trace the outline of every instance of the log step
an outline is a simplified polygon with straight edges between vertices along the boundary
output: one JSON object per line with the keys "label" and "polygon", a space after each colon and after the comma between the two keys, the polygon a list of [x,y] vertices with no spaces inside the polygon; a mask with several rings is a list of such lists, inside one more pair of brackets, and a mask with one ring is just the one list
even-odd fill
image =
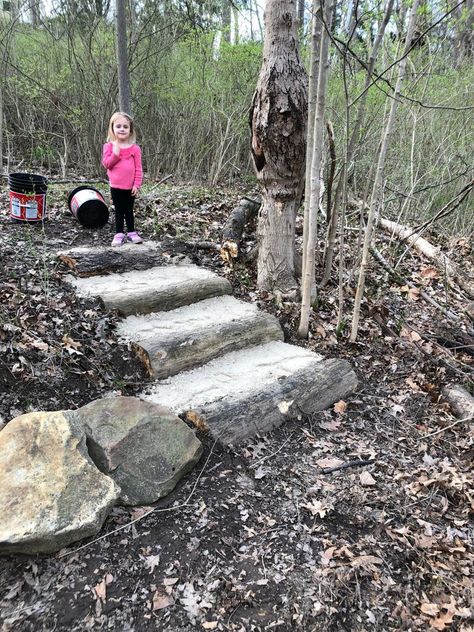
{"label": "log step", "polygon": [[259,311],[256,305],[238,300],[231,296],[221,296],[202,301],[170,311],[139,316],[130,315],[121,322],[118,328],[119,335],[128,341],[132,342],[137,354],[144,363],[152,377],[161,379],[205,363],[228,352],[274,340],[283,340],[283,334],[278,320],[273,316],[265,312]]}
{"label": "log step", "polygon": [[153,267],[145,271],[136,271],[84,278],[78,278],[68,275],[66,280],[72,284],[80,297],[96,297],[100,299],[106,309],[116,309],[122,314],[126,316],[133,314],[145,314],[157,311],[167,311],[205,299],[231,293],[231,286],[229,281],[199,266],[184,265],[177,265]]}
{"label": "log step", "polygon": [[82,246],[56,253],[60,260],[67,265],[76,276],[84,277],[108,274],[112,272],[121,272],[133,270],[146,270],[152,267],[168,264],[164,255],[166,249],[162,243],[152,242],[147,241],[138,247],[134,244],[128,243],[119,248],[98,246],[94,247]]}
{"label": "log step", "polygon": [[225,444],[237,443],[253,435],[266,432],[280,425],[287,419],[298,417],[301,413],[308,414],[323,410],[355,389],[357,382],[356,375],[347,361],[335,359],[326,360],[314,352],[278,341],[274,341],[254,347],[232,352],[213,360],[204,366],[179,374],[157,383],[139,397],[170,408],[175,413],[183,416],[202,430],[210,432],[214,438]]}

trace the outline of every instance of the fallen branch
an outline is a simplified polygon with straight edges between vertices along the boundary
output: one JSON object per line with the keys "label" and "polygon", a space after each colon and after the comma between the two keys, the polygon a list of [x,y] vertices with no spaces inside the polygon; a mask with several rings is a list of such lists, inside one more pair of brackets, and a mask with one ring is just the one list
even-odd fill
{"label": "fallen branch", "polygon": [[459,316],[440,304],[422,290],[419,290],[415,284],[406,279],[390,265],[379,251],[375,247],[371,247],[370,250],[375,259],[392,277],[395,281],[401,285],[405,285],[411,288],[415,288],[419,291],[419,295],[427,302],[450,319],[460,320]]}
{"label": "fallen branch", "polygon": [[442,433],[461,423],[469,421],[472,421],[474,418],[474,414],[469,417],[457,420],[451,424],[434,432],[426,434],[421,437],[422,439],[429,438]]}
{"label": "fallen branch", "polygon": [[158,181],[148,192],[146,195],[148,195],[152,193],[162,184],[168,180],[173,177],[173,174],[168,174],[170,175],[165,176]]}
{"label": "fallen branch", "polygon": [[325,475],[337,471],[354,467],[369,465],[374,463],[375,461],[374,459],[370,459],[366,460],[359,459],[357,460],[349,461],[340,465],[329,468],[321,468],[321,473]]}
{"label": "fallen branch", "polygon": [[243,198],[240,202],[238,206],[233,209],[223,227],[222,234],[222,244],[220,252],[222,257],[227,264],[231,264],[233,260],[238,256],[239,252],[240,243],[244,231],[247,224],[256,217],[259,209],[261,205],[260,201],[249,199],[251,198]]}
{"label": "fallen branch", "polygon": [[419,234],[408,227],[380,217],[379,223],[384,229],[409,245],[414,247],[431,260],[446,274],[448,282],[452,287],[455,281],[471,298],[474,298],[474,282],[464,276],[455,264],[451,262],[447,256],[441,252],[440,248],[435,247],[431,244]]}

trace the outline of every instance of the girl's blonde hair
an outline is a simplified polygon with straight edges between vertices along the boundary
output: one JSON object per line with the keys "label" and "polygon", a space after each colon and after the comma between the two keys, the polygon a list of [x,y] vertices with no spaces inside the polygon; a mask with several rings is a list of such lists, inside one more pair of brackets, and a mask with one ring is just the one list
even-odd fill
{"label": "girl's blonde hair", "polygon": [[110,142],[117,140],[116,136],[113,129],[113,125],[118,118],[123,117],[129,121],[130,125],[130,141],[135,144],[136,140],[136,136],[133,118],[128,114],[119,110],[112,115],[109,123],[107,141]]}

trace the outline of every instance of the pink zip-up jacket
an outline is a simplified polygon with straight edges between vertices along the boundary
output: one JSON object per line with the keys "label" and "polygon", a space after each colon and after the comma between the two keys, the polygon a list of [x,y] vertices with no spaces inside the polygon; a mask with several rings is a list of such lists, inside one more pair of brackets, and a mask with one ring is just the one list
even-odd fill
{"label": "pink zip-up jacket", "polygon": [[109,142],[103,145],[103,151],[102,164],[107,170],[110,186],[119,189],[130,190],[134,187],[140,188],[143,180],[143,174],[141,154],[141,149],[136,143],[127,148],[121,148],[119,156],[113,154],[113,144]]}

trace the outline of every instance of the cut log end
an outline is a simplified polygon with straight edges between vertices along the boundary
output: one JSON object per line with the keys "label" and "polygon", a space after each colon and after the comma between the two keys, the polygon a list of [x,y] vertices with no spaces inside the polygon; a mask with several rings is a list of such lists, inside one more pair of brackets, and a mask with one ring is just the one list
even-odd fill
{"label": "cut log end", "polygon": [[209,431],[209,427],[206,423],[204,418],[198,412],[193,410],[186,411],[185,419],[194,425],[200,431],[207,434]]}
{"label": "cut log end", "polygon": [[232,265],[234,259],[236,259],[239,253],[239,248],[237,243],[233,241],[226,241],[221,245],[220,253],[221,257],[227,265]]}
{"label": "cut log end", "polygon": [[133,343],[132,348],[136,356],[142,364],[150,377],[153,378],[155,377],[155,372],[151,363],[149,355],[145,349],[137,343]]}

